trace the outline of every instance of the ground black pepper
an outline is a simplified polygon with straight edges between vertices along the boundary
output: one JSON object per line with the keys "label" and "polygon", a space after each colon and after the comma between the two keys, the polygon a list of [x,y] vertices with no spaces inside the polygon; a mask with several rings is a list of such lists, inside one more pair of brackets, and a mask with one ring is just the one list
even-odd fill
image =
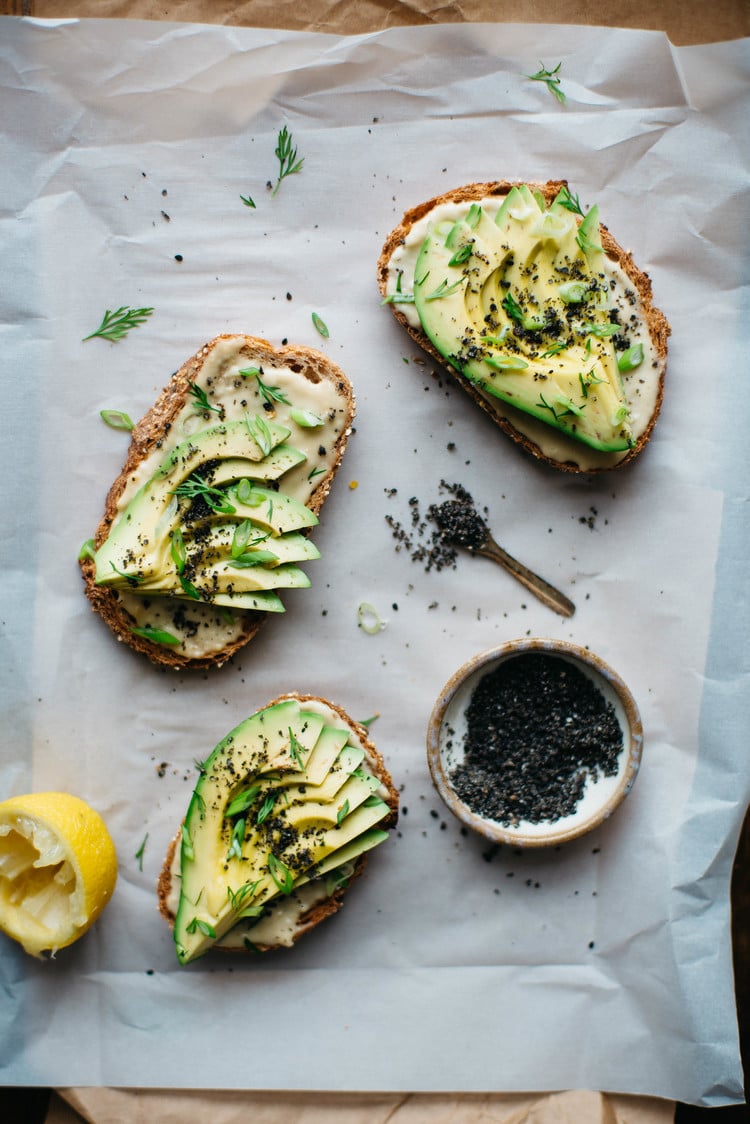
{"label": "ground black pepper", "polygon": [[530,652],[508,659],[480,680],[469,701],[463,763],[454,767],[449,776],[459,797],[476,813],[508,826],[523,820],[533,823],[554,822],[574,812],[583,794],[586,779],[615,775],[624,738],[614,709],[583,671],[560,657]]}
{"label": "ground black pepper", "polygon": [[[457,546],[482,545],[474,542],[462,541],[462,536],[477,539],[480,524],[483,530],[481,542],[485,542],[489,532],[481,516],[476,510],[471,494],[459,483],[450,483],[440,480],[440,492],[450,494],[454,499],[428,506],[424,518],[418,497],[412,497],[408,500],[410,511],[410,526],[406,527],[391,515],[386,515],[386,521],[391,528],[397,551],[407,550],[412,561],[422,563],[426,572],[434,569],[438,571],[449,567],[455,569],[458,556]],[[387,495],[392,498],[397,495],[397,488],[385,489]]]}

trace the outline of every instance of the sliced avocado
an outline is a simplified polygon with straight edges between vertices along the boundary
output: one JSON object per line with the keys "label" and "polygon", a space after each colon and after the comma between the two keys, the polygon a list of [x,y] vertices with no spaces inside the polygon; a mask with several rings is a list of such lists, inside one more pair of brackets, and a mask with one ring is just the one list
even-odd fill
{"label": "sliced avocado", "polygon": [[[97,583],[111,582],[113,572],[130,570],[140,556],[154,553],[157,538],[163,540],[175,523],[177,513],[176,490],[184,487],[188,478],[197,476],[209,488],[218,486],[211,480],[211,474],[222,459],[245,462],[247,477],[252,474],[253,467],[265,459],[245,420],[220,424],[199,432],[177,446],[135,495],[95,554]],[[274,422],[265,423],[269,433],[269,441],[274,444],[267,455],[269,462],[281,466],[289,462],[286,446],[276,462],[272,451],[284,442],[290,431]]]}
{"label": "sliced avocado", "polygon": [[260,461],[248,463],[245,459],[232,457],[220,461],[211,471],[209,483],[216,487],[245,478],[257,481],[265,481],[276,480],[292,468],[306,460],[305,453],[284,442],[273,449],[271,453]]}
{"label": "sliced avocado", "polygon": [[236,517],[240,519],[251,519],[255,525],[269,531],[275,536],[317,525],[318,517],[300,501],[284,493],[253,484],[246,488],[240,484],[229,486],[226,493],[228,501],[235,509]]}
{"label": "sliced avocado", "polygon": [[240,724],[218,745],[203,766],[184,821],[181,850],[181,893],[173,930],[178,960],[184,964],[200,956],[242,919],[257,917],[276,899],[292,893],[297,885],[330,871],[382,841],[387,835],[376,827],[389,813],[389,806],[374,794],[380,783],[363,765],[360,747],[347,745],[350,731],[327,725],[323,717],[292,698],[260,711]]}
{"label": "sliced avocado", "polygon": [[475,204],[472,221],[440,222],[431,228],[421,248],[415,270],[413,297],[423,330],[447,361],[483,392],[495,396],[592,447],[608,451],[627,450],[633,443],[609,314],[607,282],[601,269],[602,251],[597,208],[592,208],[581,223],[558,202],[546,208],[526,185],[510,190],[494,219]]}
{"label": "sliced avocado", "polygon": [[[254,554],[273,555],[273,558],[265,558],[265,564],[271,566],[287,562],[299,562],[319,559],[320,552],[311,539],[303,534],[292,531],[275,536],[262,528],[254,528],[252,535],[239,556],[244,555],[248,558]],[[194,533],[189,533],[185,538],[185,545],[188,553],[195,547],[201,546],[205,558],[218,560],[231,558],[238,523],[225,522],[212,525],[208,542],[195,542]]]}
{"label": "sliced avocado", "polygon": [[[289,588],[306,588],[310,586],[310,579],[300,568],[291,563],[285,563],[271,568],[261,565],[249,568],[240,572],[232,568],[231,563],[221,563],[203,568],[199,574],[188,581],[198,592],[199,596],[187,594],[191,600],[214,601],[214,593],[245,592]],[[139,586],[139,592],[144,595],[172,593],[178,595],[185,592],[185,587],[180,581],[176,570],[144,580]]]}
{"label": "sliced avocado", "polygon": [[305,459],[304,454],[285,443],[289,429],[263,418],[249,418],[204,429],[179,445],[138,491],[94,556],[97,583],[142,596],[167,595],[183,600],[215,603],[237,609],[284,611],[277,597],[255,597],[278,588],[303,588],[311,585],[308,577],[294,563],[319,557],[317,549],[299,532],[317,524],[317,516],[302,503],[277,488],[266,487]]}

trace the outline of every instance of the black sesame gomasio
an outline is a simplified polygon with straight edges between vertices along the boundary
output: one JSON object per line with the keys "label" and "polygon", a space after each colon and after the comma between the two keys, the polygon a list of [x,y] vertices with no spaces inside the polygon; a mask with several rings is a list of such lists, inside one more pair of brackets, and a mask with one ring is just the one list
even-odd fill
{"label": "black sesame gomasio", "polygon": [[485,544],[489,535],[487,525],[471,503],[459,500],[450,500],[430,507],[429,514],[440,529],[445,539],[455,545],[477,549]]}
{"label": "black sesame gomasio", "polygon": [[505,661],[479,681],[469,700],[463,762],[452,769],[450,777],[458,797],[475,813],[509,827],[522,821],[533,823],[554,822],[574,812],[583,795],[587,779],[616,775],[623,736],[614,708],[588,676],[572,663],[556,656],[530,652]]}

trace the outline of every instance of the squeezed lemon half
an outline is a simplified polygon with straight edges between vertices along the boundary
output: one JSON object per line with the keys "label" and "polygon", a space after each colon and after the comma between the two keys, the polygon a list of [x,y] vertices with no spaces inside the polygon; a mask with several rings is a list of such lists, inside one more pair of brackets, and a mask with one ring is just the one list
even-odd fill
{"label": "squeezed lemon half", "polygon": [[68,946],[84,934],[99,916],[112,895],[117,877],[117,859],[114,845],[102,817],[82,799],[66,793],[46,792],[14,797],[0,803],[0,930],[19,942],[28,954],[38,957]]}

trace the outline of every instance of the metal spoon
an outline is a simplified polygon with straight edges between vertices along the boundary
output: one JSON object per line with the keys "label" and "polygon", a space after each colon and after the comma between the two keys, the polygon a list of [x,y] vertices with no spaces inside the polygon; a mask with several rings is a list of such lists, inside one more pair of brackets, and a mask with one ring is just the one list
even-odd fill
{"label": "metal spoon", "polygon": [[478,554],[493,560],[519,581],[541,601],[556,612],[566,617],[572,616],[575,611],[575,605],[569,598],[527,567],[515,559],[496,542],[488,531],[487,538],[481,546],[467,546],[466,549],[473,554]]}
{"label": "metal spoon", "polygon": [[514,558],[495,541],[487,525],[471,504],[465,500],[451,500],[430,509],[430,514],[440,528],[444,537],[453,544],[464,548],[474,554],[478,554],[493,560],[520,582],[541,601],[555,611],[566,617],[572,616],[576,608],[571,600],[545,580]]}

